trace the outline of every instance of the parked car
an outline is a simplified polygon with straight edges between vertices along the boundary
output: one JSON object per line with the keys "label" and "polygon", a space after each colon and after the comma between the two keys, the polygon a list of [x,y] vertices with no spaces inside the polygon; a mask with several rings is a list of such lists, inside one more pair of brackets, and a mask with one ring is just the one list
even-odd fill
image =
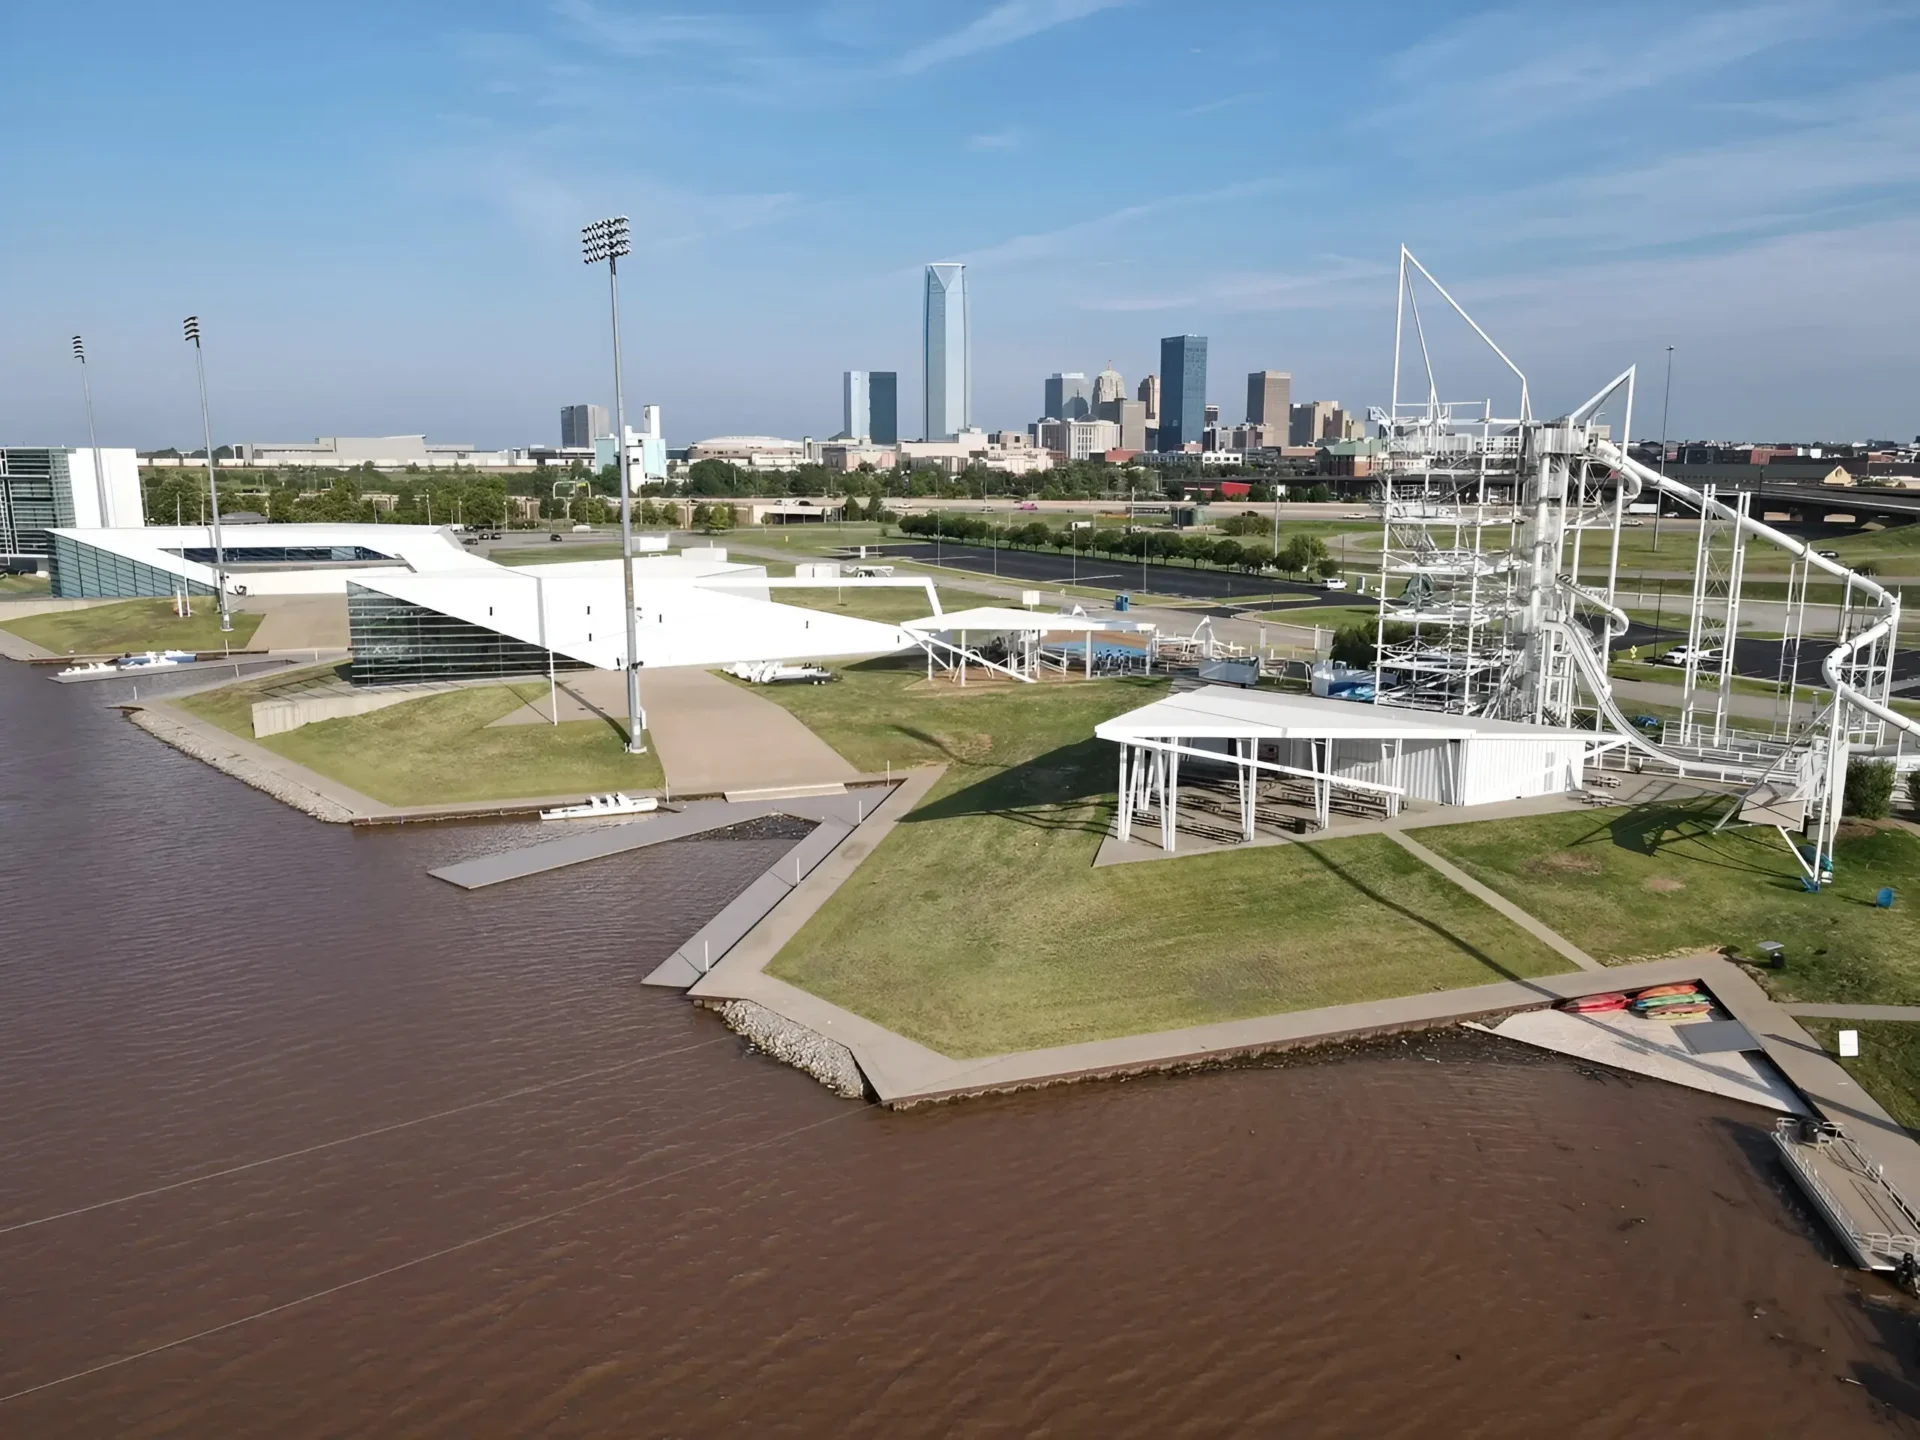
{"label": "parked car", "polygon": [[1814,552],[1821,558],[1836,560],[1840,558],[1839,553],[1831,549],[1821,549]]}
{"label": "parked car", "polygon": [[1339,577],[1333,577],[1324,581],[1323,588],[1330,591],[1342,591],[1348,588],[1346,579]]}
{"label": "parked car", "polygon": [[563,538],[559,532],[552,532],[549,536],[550,542],[561,542]]}
{"label": "parked car", "polygon": [[584,523],[577,523],[572,527],[573,533],[591,533],[593,528],[590,524]]}
{"label": "parked car", "polygon": [[1623,521],[1623,526],[1633,528],[1640,528],[1644,526],[1645,522],[1637,518],[1629,518]]}
{"label": "parked car", "polygon": [[1685,666],[1690,660],[1696,658],[1699,664],[1717,664],[1721,657],[1721,651],[1716,648],[1704,648],[1697,651],[1685,645],[1672,648],[1660,657],[1657,663],[1664,665]]}
{"label": "parked car", "polygon": [[1662,727],[1662,723],[1657,717],[1641,714],[1629,717],[1630,723],[1640,730],[1650,732],[1659,732]]}

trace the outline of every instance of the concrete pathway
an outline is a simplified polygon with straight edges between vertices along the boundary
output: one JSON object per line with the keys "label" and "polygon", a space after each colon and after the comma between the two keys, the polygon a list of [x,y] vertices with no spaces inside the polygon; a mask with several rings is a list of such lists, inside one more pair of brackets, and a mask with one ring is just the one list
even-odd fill
{"label": "concrete pathway", "polygon": [[1599,972],[1606,967],[1542,922],[1453,864],[1411,838],[1402,830],[1386,831],[1389,839],[1459,887],[1478,899],[1582,969]]}
{"label": "concrete pathway", "polygon": [[347,609],[344,595],[290,595],[249,597],[242,606],[247,612],[260,614],[262,618],[251,642],[252,648],[274,651],[344,650],[350,645]]}
{"label": "concrete pathway", "polygon": [[703,669],[678,668],[646,671],[642,676],[648,729],[672,790],[685,793],[760,791],[843,783],[856,778],[857,770],[783,707],[744,687]]}
{"label": "concrete pathway", "polygon": [[1920,1022],[1920,1006],[1854,1004],[1809,1003],[1786,1003],[1779,1007],[1789,1015],[1810,1017],[1868,1021],[1875,1020],[1913,1022]]}

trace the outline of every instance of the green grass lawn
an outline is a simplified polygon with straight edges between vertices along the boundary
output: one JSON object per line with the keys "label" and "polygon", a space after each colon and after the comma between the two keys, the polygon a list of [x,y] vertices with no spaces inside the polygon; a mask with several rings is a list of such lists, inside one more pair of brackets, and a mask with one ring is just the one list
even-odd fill
{"label": "green grass lawn", "polygon": [[115,654],[153,649],[221,650],[245,648],[263,617],[242,612],[232,614],[233,632],[221,635],[215,602],[209,597],[195,597],[192,617],[176,616],[171,600],[147,599],[23,617],[6,621],[4,628],[57,654]]}
{"label": "green grass lawn", "polygon": [[[621,731],[602,720],[490,727],[490,723],[530,700],[544,704],[548,691],[544,680],[436,694],[365,715],[320,722],[253,742],[390,805],[411,805],[506,799],[624,789],[658,789],[664,777],[656,755],[627,756]],[[271,683],[246,683],[176,701],[185,710],[251,740],[251,703],[289,680],[277,675]]]}
{"label": "green grass lawn", "polygon": [[0,574],[0,599],[19,599],[43,597],[50,593],[50,578],[46,575]]}
{"label": "green grass lawn", "polygon": [[622,545],[616,539],[610,543],[588,542],[558,544],[550,543],[511,548],[494,548],[484,557],[498,564],[514,568],[547,564],[619,559],[622,554]]}
{"label": "green grass lawn", "polygon": [[[1920,903],[1920,836],[1898,827],[1849,826],[1838,847],[1835,884],[1819,895],[1801,890],[1798,866],[1775,831],[1748,828],[1708,834],[1725,801],[1691,801],[1421,829],[1420,839],[1603,961],[1620,962],[1731,945],[1751,957],[1760,941],[1775,940],[1788,947],[1788,969],[1763,974],[1769,989],[1781,1000],[1920,1004],[1920,931],[1907,908]],[[1873,908],[1873,894],[1891,884],[1902,898],[1893,911]]]}
{"label": "green grass lawn", "polygon": [[[1911,1131],[1920,1132],[1920,1024],[1897,1021],[1858,1021],[1799,1016],[1799,1022],[1852,1078],[1878,1100],[1897,1121]],[[1860,1055],[1854,1059],[1840,1059],[1837,1052],[1837,1032],[1844,1028],[1859,1031]]]}
{"label": "green grass lawn", "polygon": [[1334,629],[1353,624],[1374,624],[1378,613],[1374,603],[1361,604],[1316,606],[1291,610],[1264,612],[1258,618],[1264,621],[1299,626]]}
{"label": "green grass lawn", "polygon": [[1089,736],[1094,723],[1165,693],[1159,682],[1129,680],[959,691],[942,683],[930,688],[909,667],[876,662],[848,668],[841,684],[771,692],[862,771],[944,759],[949,772],[771,964],[770,972],[952,1056],[982,1055],[1562,971],[1563,960],[1387,841],[1373,838],[1212,854],[1094,870],[1090,866],[1111,817],[1114,752]]}

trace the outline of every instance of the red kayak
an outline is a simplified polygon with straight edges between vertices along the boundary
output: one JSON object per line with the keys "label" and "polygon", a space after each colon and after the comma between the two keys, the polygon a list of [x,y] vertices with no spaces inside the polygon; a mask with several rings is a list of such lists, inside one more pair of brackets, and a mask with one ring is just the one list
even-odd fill
{"label": "red kayak", "polygon": [[1624,1010],[1629,1005],[1628,997],[1622,993],[1604,993],[1574,998],[1566,1001],[1558,1008],[1569,1013],[1599,1013]]}

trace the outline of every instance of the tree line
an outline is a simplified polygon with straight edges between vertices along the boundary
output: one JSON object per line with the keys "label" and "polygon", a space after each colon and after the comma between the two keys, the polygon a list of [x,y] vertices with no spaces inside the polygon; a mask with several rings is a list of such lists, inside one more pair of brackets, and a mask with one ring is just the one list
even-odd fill
{"label": "tree line", "polygon": [[1309,578],[1330,578],[1340,570],[1321,538],[1300,532],[1284,538],[1278,553],[1268,542],[1232,536],[1159,530],[1082,527],[1062,529],[1038,520],[1013,527],[987,518],[934,513],[907,516],[897,522],[902,534],[1036,550],[1075,551],[1088,556],[1179,563],[1250,572],[1273,569]]}

